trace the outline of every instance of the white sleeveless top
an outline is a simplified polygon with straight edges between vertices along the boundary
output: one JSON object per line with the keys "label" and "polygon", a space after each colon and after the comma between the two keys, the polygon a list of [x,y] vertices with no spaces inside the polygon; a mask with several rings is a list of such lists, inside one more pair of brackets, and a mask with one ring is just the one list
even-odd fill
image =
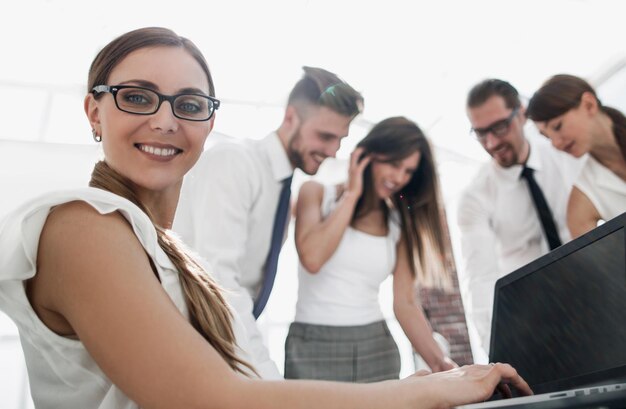
{"label": "white sleeveless top", "polygon": [[626,182],[591,156],[589,156],[579,175],[579,177],[575,185],[579,189],[586,195],[593,204],[604,221],[607,221],[621,214],[626,211]]}
{"label": "white sleeveless top", "polygon": [[[54,192],[29,201],[0,221],[0,307],[17,325],[27,365],[33,401],[37,408],[63,408],[133,409],[139,407],[113,384],[101,370],[80,341],[63,337],[51,331],[38,317],[27,299],[24,281],[36,275],[37,253],[40,235],[51,208],[64,203],[78,200],[86,202],[103,215],[118,211],[129,221],[137,237],[156,267],[162,286],[184,316],[188,317],[188,312],[176,269],[157,242],[156,230],[146,215],[130,201],[108,192],[92,187],[62,192]],[[247,350],[245,330],[235,322],[234,328],[239,346]],[[240,351],[239,356],[254,364],[246,354]]]}
{"label": "white sleeveless top", "polygon": [[[378,297],[380,284],[392,273],[396,263],[396,246],[400,237],[400,226],[397,212],[391,211],[389,219],[388,236],[376,236],[365,233],[348,226],[336,250],[329,260],[323,265],[317,274],[310,274],[299,262],[298,281],[298,297],[296,308],[295,321],[309,324],[339,326],[363,325],[382,320],[383,315],[379,305]],[[325,186],[322,203],[322,216],[327,217],[337,204],[337,186]]]}

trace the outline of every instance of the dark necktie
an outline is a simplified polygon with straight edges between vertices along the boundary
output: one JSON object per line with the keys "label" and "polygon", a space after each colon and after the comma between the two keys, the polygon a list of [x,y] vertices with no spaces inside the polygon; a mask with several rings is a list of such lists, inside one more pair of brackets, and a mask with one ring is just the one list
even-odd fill
{"label": "dark necktie", "polygon": [[527,180],[531,195],[536,209],[540,218],[543,230],[549,245],[551,251],[562,244],[550,209],[541,189],[534,178],[534,169],[524,166],[521,175],[521,177]]}
{"label": "dark necktie", "polygon": [[276,274],[279,255],[282,246],[285,228],[287,227],[287,215],[290,209],[289,202],[291,191],[291,187],[292,175],[282,181],[282,187],[274,220],[270,249],[266,261],[264,271],[264,277],[261,291],[254,304],[253,313],[255,319],[259,317],[266,305],[271,293]]}

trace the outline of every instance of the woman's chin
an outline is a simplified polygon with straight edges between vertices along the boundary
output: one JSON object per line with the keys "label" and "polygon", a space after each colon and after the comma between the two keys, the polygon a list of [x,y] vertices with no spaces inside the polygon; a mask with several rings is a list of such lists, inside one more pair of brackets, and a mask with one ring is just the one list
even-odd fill
{"label": "woman's chin", "polygon": [[383,200],[387,200],[392,197],[392,196],[394,192],[391,191],[387,189],[380,189],[378,190],[377,191],[377,195],[378,199]]}

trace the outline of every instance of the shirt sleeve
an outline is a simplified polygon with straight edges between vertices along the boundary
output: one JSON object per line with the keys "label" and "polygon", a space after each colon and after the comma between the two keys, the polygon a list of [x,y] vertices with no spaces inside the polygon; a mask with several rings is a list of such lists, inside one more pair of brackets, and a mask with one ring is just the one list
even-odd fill
{"label": "shirt sleeve", "polygon": [[462,288],[464,292],[466,315],[472,322],[480,338],[481,346],[485,352],[489,352],[492,312],[495,282],[499,278],[496,248],[496,236],[491,225],[487,203],[480,198],[481,194],[474,191],[465,191],[459,202],[458,221],[461,237],[461,246],[463,261]]}
{"label": "shirt sleeve", "polygon": [[235,316],[238,317],[239,322],[243,328],[243,339],[238,339],[239,347],[245,350],[248,355],[252,357],[252,363],[262,379],[271,380],[282,379],[277,367],[270,357],[269,352],[263,341],[263,338],[256,324],[256,321],[252,313],[253,305],[252,299],[248,292],[235,280],[233,275],[220,276],[224,278],[218,280],[220,285],[226,290],[226,298],[231,308],[236,312]]}
{"label": "shirt sleeve", "polygon": [[252,350],[246,351],[252,357],[258,372],[264,379],[277,379],[281,377],[276,365],[269,359],[269,354],[252,313],[253,301],[247,290],[241,284],[241,265],[245,255],[248,230],[249,215],[258,193],[260,182],[255,184],[257,175],[248,154],[241,145],[224,148],[216,147],[205,152],[191,174],[185,179],[173,229],[203,258],[209,262],[212,274],[222,288],[226,290],[226,295],[231,307],[235,310],[247,335],[247,346]]}

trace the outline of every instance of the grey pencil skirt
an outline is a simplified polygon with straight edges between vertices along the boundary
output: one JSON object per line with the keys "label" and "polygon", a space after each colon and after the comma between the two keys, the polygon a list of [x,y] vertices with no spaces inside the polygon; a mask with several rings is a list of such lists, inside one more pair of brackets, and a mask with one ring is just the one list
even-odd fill
{"label": "grey pencil skirt", "polygon": [[364,383],[399,378],[400,366],[400,357],[398,349],[385,321],[379,321],[374,323],[360,326],[332,326],[316,325],[294,322],[290,326],[285,345],[285,379],[313,379]]}

